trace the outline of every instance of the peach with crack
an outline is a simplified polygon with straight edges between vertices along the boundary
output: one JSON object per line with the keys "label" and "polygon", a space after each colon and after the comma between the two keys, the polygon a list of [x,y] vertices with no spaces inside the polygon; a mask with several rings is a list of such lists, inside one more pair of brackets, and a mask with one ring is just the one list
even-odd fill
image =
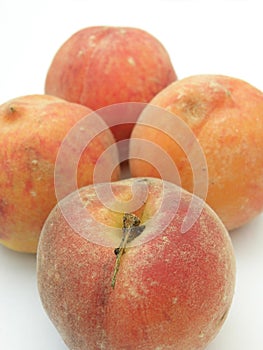
{"label": "peach with crack", "polygon": [[[65,342],[69,349],[90,350],[104,349],[115,350],[127,349],[202,350],[216,336],[227,316],[233,297],[235,281],[235,259],[230,238],[226,229],[218,217],[205,202],[174,184],[155,178],[132,178],[110,183],[102,183],[84,187],[66,197],[53,209],[44,226],[41,234],[37,257],[38,288],[44,308]],[[183,228],[185,222],[189,222],[187,228]]]}

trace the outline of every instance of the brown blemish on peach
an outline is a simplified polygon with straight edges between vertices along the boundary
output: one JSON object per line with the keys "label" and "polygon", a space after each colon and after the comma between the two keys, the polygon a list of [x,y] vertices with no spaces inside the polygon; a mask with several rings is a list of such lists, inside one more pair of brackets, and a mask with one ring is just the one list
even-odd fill
{"label": "brown blemish on peach", "polygon": [[6,203],[5,200],[4,201],[1,197],[0,202],[0,214],[1,216],[5,214]]}
{"label": "brown blemish on peach", "polygon": [[225,321],[228,314],[229,309],[227,309],[220,318],[218,322],[218,326],[221,326],[224,322]]}
{"label": "brown blemish on peach", "polygon": [[14,106],[10,106],[9,109],[11,113],[17,112],[16,111],[16,110]]}

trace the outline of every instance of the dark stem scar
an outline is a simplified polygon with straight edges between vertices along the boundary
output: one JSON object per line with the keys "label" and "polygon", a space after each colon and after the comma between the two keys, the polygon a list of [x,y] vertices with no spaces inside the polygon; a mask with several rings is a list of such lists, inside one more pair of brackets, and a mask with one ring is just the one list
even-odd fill
{"label": "dark stem scar", "polygon": [[116,279],[119,270],[121,259],[126,250],[126,248],[127,244],[131,242],[142,233],[145,228],[145,225],[140,225],[140,219],[134,214],[129,213],[125,213],[123,217],[122,238],[119,247],[114,249],[114,253],[116,256],[116,261],[113,275],[111,285],[113,289],[115,287]]}

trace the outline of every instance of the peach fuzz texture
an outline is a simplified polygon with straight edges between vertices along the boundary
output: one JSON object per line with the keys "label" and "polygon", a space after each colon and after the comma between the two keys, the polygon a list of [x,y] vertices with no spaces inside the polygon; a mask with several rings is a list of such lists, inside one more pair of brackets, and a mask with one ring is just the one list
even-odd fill
{"label": "peach fuzz texture", "polygon": [[[233,297],[235,282],[235,259],[231,242],[227,231],[217,215],[203,202],[203,209],[200,216],[190,230],[183,235],[180,230],[182,222],[186,214],[192,195],[174,184],[167,183],[167,198],[176,200],[181,196],[178,209],[169,225],[162,232],[162,224],[168,214],[169,209],[160,214],[160,234],[145,243],[128,248],[123,255],[114,290],[111,285],[115,262],[114,246],[103,246],[86,239],[75,231],[62,213],[61,208],[65,205],[72,209],[71,217],[76,224],[85,222],[76,212],[78,194],[65,198],[52,212],[46,222],[41,235],[38,253],[37,270],[39,292],[44,308],[65,342],[69,349],[90,350],[106,349],[113,350],[150,350],[154,349],[171,350],[202,350],[216,336],[227,316]],[[95,190],[104,183],[81,188],[80,195],[86,208],[95,220],[112,227],[112,236],[106,236],[114,242],[115,228],[122,226],[122,213],[117,213],[104,207],[97,197]],[[162,195],[162,180],[145,178],[148,188],[147,202],[135,212],[146,227],[142,235],[152,234],[147,229],[147,220],[155,217]],[[120,200],[128,200],[131,196],[131,185],[139,179],[127,179],[112,183],[114,195]],[[94,222],[94,226],[86,225],[87,236],[93,227],[99,237],[103,234]]]}
{"label": "peach fuzz texture", "polygon": [[[162,108],[183,121],[190,127],[200,144],[206,157],[209,180],[208,187],[207,202],[220,217],[228,229],[232,230],[243,225],[263,211],[263,93],[246,82],[236,78],[219,75],[199,75],[186,78],[171,84],[152,99],[150,104]],[[151,141],[161,147],[163,151],[171,156],[179,172],[182,185],[185,189],[192,192],[193,188],[193,174],[187,156],[176,142],[170,138],[159,128],[159,130],[137,124],[133,130],[132,137]],[[132,176],[160,176],[154,165],[138,159],[144,157],[144,151],[142,147],[137,147],[135,142],[131,148],[132,157],[138,158],[130,161],[131,172]],[[138,120],[143,123],[148,111],[143,111]],[[171,180],[171,174],[166,174]],[[175,135],[177,130],[173,130]]]}
{"label": "peach fuzz texture", "polygon": [[[5,103],[0,106],[0,166],[1,170],[0,177],[0,243],[14,250],[29,253],[36,253],[38,240],[43,224],[49,213],[57,202],[54,186],[54,168],[58,151],[63,139],[72,127],[83,118],[91,113],[90,109],[81,105],[70,103],[56,97],[45,95],[30,95],[16,98]],[[77,177],[78,185],[83,186],[93,182],[93,170],[101,153],[115,142],[109,128],[103,134],[96,136],[84,152],[79,162]],[[76,155],[74,151],[74,144],[64,163],[65,167],[63,171],[67,173],[67,166]],[[118,168],[113,175],[113,179],[118,180]],[[66,192],[66,183],[61,183],[62,188],[64,186]],[[80,136],[84,137],[84,130]],[[107,161],[111,163],[111,158]]]}
{"label": "peach fuzz texture", "polygon": [[[82,104],[94,110],[116,103],[127,102],[148,102],[162,89],[177,79],[177,77],[167,52],[163,45],[152,35],[138,28],[97,26],[85,28],[75,33],[59,48],[52,61],[46,77],[45,88],[46,93],[60,97],[70,101]],[[128,138],[132,129],[133,124],[118,125],[112,128],[114,136],[118,140]],[[125,114],[119,121],[125,121]]]}

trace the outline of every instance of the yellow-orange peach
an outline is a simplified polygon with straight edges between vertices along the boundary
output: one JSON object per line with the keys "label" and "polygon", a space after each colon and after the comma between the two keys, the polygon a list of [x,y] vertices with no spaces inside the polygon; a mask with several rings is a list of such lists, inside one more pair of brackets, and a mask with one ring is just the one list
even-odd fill
{"label": "yellow-orange peach", "polygon": [[[208,204],[214,209],[229,230],[236,228],[248,222],[263,210],[263,93],[246,82],[236,78],[217,75],[199,75],[185,78],[172,84],[161,92],[151,101],[150,105],[157,106],[167,113],[171,113],[172,118],[161,117],[162,113],[158,112],[158,117],[149,109],[151,115],[145,110],[141,115],[138,123],[133,130],[130,154],[131,159],[130,164],[132,176],[160,176],[154,165],[138,158],[145,158],[145,151],[134,138],[145,140],[161,147],[164,153],[169,155],[177,167],[183,187],[189,191],[193,191],[193,174],[191,166],[200,167],[200,173],[208,170],[208,191],[206,199]],[[194,150],[188,145],[188,154],[183,151],[176,141],[180,139],[182,143],[187,143],[187,137],[183,140],[181,132],[174,126],[179,120],[190,128],[200,144],[207,162],[207,168],[199,166],[198,159],[192,159],[190,163],[188,157]],[[164,170],[163,175],[172,181],[174,174]],[[164,129],[171,131],[174,137],[168,137]],[[153,153],[153,148],[148,144],[148,154]],[[202,175],[199,175],[198,184],[202,183]],[[150,125],[160,125],[160,128],[154,128]],[[147,120],[148,125],[139,125]]]}
{"label": "yellow-orange peach", "polygon": [[[56,203],[54,184],[54,169],[59,148],[64,138],[71,129],[86,116],[91,114],[91,110],[86,107],[68,102],[53,96],[41,95],[29,95],[16,98],[5,103],[0,106],[0,237],[0,243],[14,250],[25,252],[35,253],[41,228],[50,211]],[[93,171],[97,160],[105,149],[115,142],[110,130],[106,129],[103,133],[95,137],[85,150],[76,169],[78,169],[77,180],[79,187],[93,182]],[[74,153],[76,146],[76,140],[64,158],[60,163],[61,177],[58,181],[59,187],[63,189],[65,195],[68,194],[67,172],[71,163],[78,155]],[[79,128],[77,138],[86,138],[87,130]],[[108,159],[104,158],[106,169],[113,161],[109,154]],[[112,179],[118,179],[118,169],[112,174]],[[91,133],[96,126],[87,131]],[[107,127],[105,123],[101,120],[103,124]]]}
{"label": "yellow-orange peach", "polygon": [[[39,292],[44,308],[65,342],[69,349],[90,350],[104,349],[115,350],[131,349],[150,350],[156,349],[171,350],[202,350],[215,337],[225,320],[232,302],[235,282],[235,259],[230,238],[222,222],[206,203],[174,184],[155,178],[131,178],[111,183],[114,198],[108,199],[109,183],[103,183],[87,186],[63,199],[50,214],[43,228],[38,249],[37,271]],[[139,218],[142,231],[133,240],[122,255],[114,289],[112,283],[116,262],[116,249],[119,245],[122,235],[123,219],[132,207],[134,198],[137,204],[134,208],[133,214]],[[182,228],[187,216],[190,221],[198,210],[200,212],[184,234]],[[189,214],[189,203],[194,201]],[[107,203],[100,199],[103,194]],[[145,185],[148,191],[143,191]]]}
{"label": "yellow-orange peach", "polygon": [[[150,34],[138,28],[97,26],[85,28],[75,33],[63,44],[54,57],[46,77],[45,92],[65,99],[72,102],[76,102],[85,105],[94,110],[116,103],[127,102],[148,102],[162,89],[177,78],[167,52],[161,43]],[[116,126],[112,128],[114,136],[118,140],[128,138],[132,129],[133,123]],[[120,124],[125,121],[125,115],[120,120]]]}

